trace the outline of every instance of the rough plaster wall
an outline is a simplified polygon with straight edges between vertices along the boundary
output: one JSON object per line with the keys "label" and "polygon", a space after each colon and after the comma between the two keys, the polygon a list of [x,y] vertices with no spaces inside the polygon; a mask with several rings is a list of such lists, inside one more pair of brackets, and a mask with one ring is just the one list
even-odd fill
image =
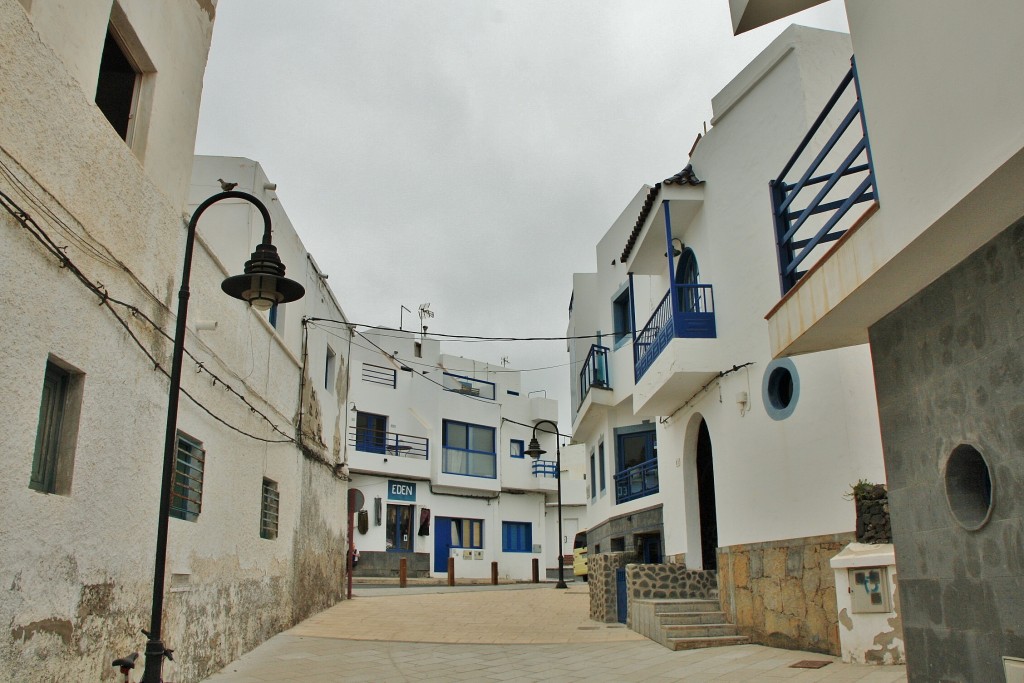
{"label": "rough plaster wall", "polygon": [[341,600],[345,583],[345,550],[347,542],[342,523],[345,518],[345,503],[347,488],[341,487],[330,469],[321,464],[304,459],[301,463],[302,489],[303,493],[293,546],[293,624]]}
{"label": "rough plaster wall", "polygon": [[[1001,655],[1024,657],[1024,612],[1020,598],[1024,584],[1024,436],[1024,220],[1015,224],[870,329],[887,472],[894,544],[898,564],[909,680],[913,683],[941,681],[1002,681]],[[945,501],[944,464],[952,450],[963,442],[977,447],[991,468],[994,505],[989,522],[978,531],[966,531],[956,524]]]}

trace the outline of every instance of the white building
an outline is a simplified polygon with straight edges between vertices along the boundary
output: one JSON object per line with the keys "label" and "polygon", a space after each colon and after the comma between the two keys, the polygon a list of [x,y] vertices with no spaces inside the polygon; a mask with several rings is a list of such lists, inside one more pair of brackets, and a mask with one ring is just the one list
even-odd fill
{"label": "white building", "polygon": [[[355,575],[395,576],[401,559],[406,558],[409,576],[446,576],[449,557],[454,557],[456,578],[490,578],[492,562],[497,562],[499,578],[529,581],[536,558],[542,579],[546,569],[557,567],[556,440],[552,423],[557,423],[557,402],[542,396],[527,396],[521,390],[519,371],[441,353],[439,341],[413,333],[377,328],[348,336],[348,330],[334,325],[339,342],[351,353],[351,389],[347,415],[347,461],[353,483],[365,498],[365,509],[355,540],[361,559]],[[583,511],[582,480],[569,478],[572,451],[563,448],[562,466],[564,551],[568,554]],[[535,428],[545,454],[536,460],[525,454]],[[571,565],[567,565],[566,578],[571,580]]]}
{"label": "white building", "polygon": [[[781,294],[765,309],[771,334],[770,353],[801,363],[806,354],[870,342],[886,465],[909,679],[913,682],[1024,680],[1024,641],[1021,637],[1024,528],[1022,496],[1024,431],[1024,313],[1024,85],[1019,66],[1024,60],[1024,4],[1014,0],[975,3],[911,0],[895,2],[845,1],[856,66],[853,78],[863,110],[852,131],[872,154],[864,191],[869,202],[854,204],[823,243],[783,244],[782,270],[808,252],[806,272],[787,274]],[[807,1],[731,0],[734,27],[740,32],[816,3]],[[784,198],[797,193],[796,207],[812,204],[818,188],[801,191],[796,182],[810,165],[806,157],[787,175],[780,164],[762,179],[786,177]],[[844,146],[814,173],[828,177],[845,169],[838,162],[852,147]],[[786,213],[778,202],[764,209],[759,224]],[[825,114],[825,139],[846,110]],[[857,195],[849,189],[826,197],[825,204]],[[797,231],[797,243],[815,231]]]}
{"label": "white building", "polygon": [[589,467],[589,552],[637,551],[639,563],[681,562],[691,569],[717,569],[722,605],[743,634],[763,643],[839,654],[834,581],[828,559],[854,538],[855,510],[845,497],[858,480],[885,482],[868,349],[864,346],[772,361],[763,314],[775,303],[778,279],[770,230],[763,228],[768,174],[781,167],[851,62],[848,36],[796,26],[787,29],[713,99],[713,126],[694,148],[687,170],[655,186],[642,188],[596,245],[597,273],[575,273],[568,336],[597,335],[594,343],[581,339],[571,344],[574,440],[586,444]]}
{"label": "white building", "polygon": [[[0,681],[99,680],[111,676],[110,661],[146,645],[140,630],[149,627],[172,335],[183,253],[196,122],[215,3],[205,0],[147,2],[0,0],[0,205],[4,282],[1,375],[6,383],[0,419],[8,443],[3,453],[5,511],[0,524],[0,618],[10,626],[0,640]],[[162,637],[175,651],[176,668],[164,667],[173,680],[199,680],[268,637],[341,597],[346,483],[335,471],[334,425],[339,399],[322,394],[318,406],[300,397],[302,358],[258,312],[220,292],[223,277],[240,272],[245,257],[215,249],[218,207],[200,221],[193,266],[175,481],[167,556]],[[313,305],[322,291],[293,234],[275,233],[290,274],[304,284],[311,311],[337,310],[330,300]],[[327,423],[321,431],[304,422],[301,443],[295,425],[308,412]],[[233,206],[226,211],[260,222],[252,208]],[[247,226],[241,252],[251,251]]]}

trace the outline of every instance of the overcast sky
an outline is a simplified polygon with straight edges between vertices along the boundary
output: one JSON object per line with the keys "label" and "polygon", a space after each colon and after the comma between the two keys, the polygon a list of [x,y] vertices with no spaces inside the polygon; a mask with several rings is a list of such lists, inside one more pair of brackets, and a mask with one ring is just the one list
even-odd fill
{"label": "overcast sky", "polygon": [[[738,37],[732,36],[727,0],[302,0],[219,0],[203,95],[196,153],[248,157],[262,163],[303,242],[324,271],[347,316],[352,322],[398,327],[402,305],[415,312],[404,314],[405,329],[417,328],[416,307],[428,301],[436,315],[429,329],[450,334],[528,337],[565,335],[572,273],[595,271],[595,244],[642,185],[656,183],[684,168],[693,141],[711,115],[711,98],[791,22],[846,31],[844,9],[837,0]],[[562,427],[570,428],[565,342],[443,344],[448,352],[496,363],[506,356],[514,368],[560,367],[523,373],[524,390],[543,390],[561,402]]]}

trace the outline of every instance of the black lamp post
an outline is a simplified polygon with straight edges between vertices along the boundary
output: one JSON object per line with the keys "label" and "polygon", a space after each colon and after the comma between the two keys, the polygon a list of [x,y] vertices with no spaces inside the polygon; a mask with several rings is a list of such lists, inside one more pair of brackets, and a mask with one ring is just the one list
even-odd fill
{"label": "black lamp post", "polygon": [[228,278],[222,282],[222,290],[232,297],[246,301],[259,310],[268,310],[272,305],[299,300],[304,294],[304,288],[298,283],[284,277],[285,269],[271,240],[271,221],[268,210],[260,200],[246,192],[228,191],[213,195],[197,207],[188,225],[181,285],[178,296],[178,307],[171,367],[154,572],[151,623],[145,655],[146,659],[142,683],[161,683],[163,658],[170,655],[161,639],[161,629],[171,489],[175,470],[177,431],[177,419],[189,293],[190,274],[197,223],[204,211],[216,202],[231,198],[242,199],[256,206],[264,219],[264,232],[262,241],[245,265],[244,274]]}
{"label": "black lamp post", "polygon": [[564,568],[564,558],[562,541],[563,537],[562,518],[562,498],[560,456],[560,445],[558,439],[558,429],[556,424],[549,420],[541,420],[534,425],[530,445],[524,452],[534,459],[547,452],[542,450],[536,437],[538,427],[545,422],[554,428],[556,437],[556,468],[557,490],[558,538],[558,581],[555,589],[567,589],[567,585],[564,580],[563,574]]}

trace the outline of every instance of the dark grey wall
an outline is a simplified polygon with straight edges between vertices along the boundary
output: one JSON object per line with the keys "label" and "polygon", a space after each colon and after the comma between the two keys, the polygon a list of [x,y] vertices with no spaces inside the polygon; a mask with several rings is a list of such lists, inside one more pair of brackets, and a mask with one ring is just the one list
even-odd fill
{"label": "dark grey wall", "polygon": [[662,509],[661,505],[611,518],[587,530],[588,554],[594,554],[595,544],[599,544],[601,553],[611,552],[611,538],[624,538],[624,549],[630,551],[634,549],[635,543],[634,535],[658,532],[662,535],[662,547],[664,543]]}
{"label": "dark grey wall", "polygon": [[[1024,221],[1020,221],[870,329],[870,336],[888,482],[892,526],[898,569],[910,683],[1003,681],[1001,655],[1024,657]],[[946,502],[944,468],[948,456],[960,443],[974,446],[988,462],[992,477],[993,509],[987,524],[974,532],[957,525]]]}

